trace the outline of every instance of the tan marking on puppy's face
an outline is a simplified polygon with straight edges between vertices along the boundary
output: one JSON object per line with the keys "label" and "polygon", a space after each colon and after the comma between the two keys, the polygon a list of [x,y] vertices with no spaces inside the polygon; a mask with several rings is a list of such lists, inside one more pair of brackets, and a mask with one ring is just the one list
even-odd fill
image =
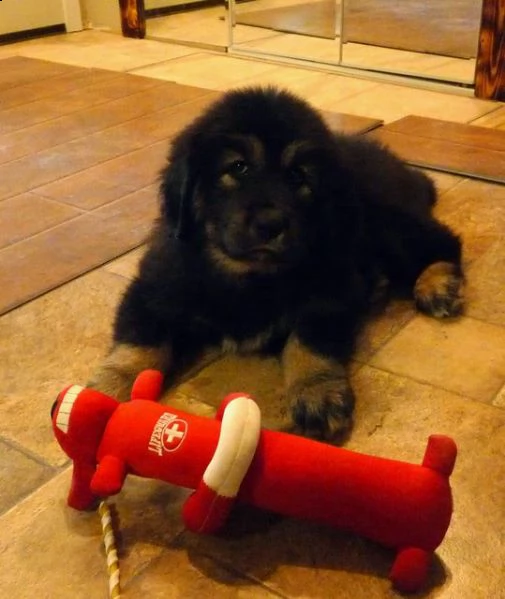
{"label": "tan marking on puppy's face", "polygon": [[312,147],[310,143],[304,140],[301,140],[290,143],[284,150],[281,157],[281,166],[286,169],[294,162],[296,158],[304,153],[307,153]]}
{"label": "tan marking on puppy's face", "polygon": [[312,192],[312,187],[317,180],[317,165],[314,156],[315,148],[309,141],[296,141],[288,145],[284,150],[281,157],[281,167],[284,171],[291,182],[297,189],[297,195],[303,199],[311,198]]}
{"label": "tan marking on puppy's face", "polygon": [[213,244],[210,244],[207,249],[208,252],[215,266],[216,266],[223,272],[228,273],[231,275],[243,275],[249,273],[251,270],[251,266],[249,262],[232,258],[217,246]]}
{"label": "tan marking on puppy's face", "polygon": [[220,172],[219,183],[222,188],[231,190],[237,188],[241,178],[247,175],[248,171],[252,168],[257,169],[262,167],[265,159],[263,146],[259,139],[254,136],[241,136],[237,135],[228,137],[225,143],[231,144],[224,151],[220,159]]}
{"label": "tan marking on puppy's face", "polygon": [[311,183],[316,179],[315,172],[316,166],[310,144],[297,142],[290,144],[283,150],[263,145],[262,141],[253,135],[225,136],[222,141],[224,146],[210,171],[215,177],[214,181],[209,180],[209,200],[201,197],[201,206],[205,210],[197,210],[205,233],[207,254],[220,271],[232,275],[242,275],[248,273],[264,273],[273,274],[290,267],[299,260],[306,248],[307,232],[304,227],[307,205],[304,200],[312,196]]}
{"label": "tan marking on puppy's face", "polygon": [[[232,275],[244,275],[253,272],[258,272],[260,271],[264,273],[275,272],[278,268],[276,264],[271,264],[258,262],[254,262],[240,259],[236,259],[230,256],[214,243],[210,242],[207,248],[207,250],[212,260],[214,265],[218,267],[220,271]],[[208,234],[213,228],[211,224],[207,222],[206,229]]]}

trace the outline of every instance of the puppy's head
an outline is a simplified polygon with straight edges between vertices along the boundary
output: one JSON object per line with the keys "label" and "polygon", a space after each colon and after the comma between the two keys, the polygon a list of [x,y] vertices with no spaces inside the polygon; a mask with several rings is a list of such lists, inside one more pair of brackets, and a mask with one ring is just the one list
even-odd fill
{"label": "puppy's head", "polygon": [[162,191],[164,204],[164,216],[179,235],[203,249],[216,266],[231,273],[274,273],[295,266],[309,254],[321,224],[321,205],[330,191],[325,188],[333,162],[333,137],[317,113],[304,102],[286,92],[252,88],[227,94],[176,138],[168,166],[163,175]]}

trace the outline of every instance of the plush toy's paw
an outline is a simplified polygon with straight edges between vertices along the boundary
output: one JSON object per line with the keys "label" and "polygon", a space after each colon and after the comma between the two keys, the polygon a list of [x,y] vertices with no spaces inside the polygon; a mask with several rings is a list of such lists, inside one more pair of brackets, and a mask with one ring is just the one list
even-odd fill
{"label": "plush toy's paw", "polygon": [[350,428],[352,421],[352,415],[355,401],[353,392],[346,377],[337,375],[326,371],[312,375],[308,378],[296,381],[288,391],[294,423],[299,431],[304,435],[319,439],[331,440],[345,432]]}
{"label": "plush toy's paw", "polygon": [[414,293],[417,308],[422,312],[437,318],[453,317],[461,314],[463,310],[464,298],[463,299],[464,282],[464,278],[458,265],[448,262],[436,262],[424,270],[416,281]]}
{"label": "plush toy's paw", "polygon": [[127,466],[122,460],[112,455],[105,455],[97,466],[96,471],[92,477],[90,487],[92,492],[99,497],[107,497],[119,493],[122,488],[127,472]]}
{"label": "plush toy's paw", "polygon": [[395,588],[402,593],[413,593],[418,591],[425,585],[432,556],[430,552],[417,548],[406,548],[399,551],[391,570],[390,574],[390,578]]}

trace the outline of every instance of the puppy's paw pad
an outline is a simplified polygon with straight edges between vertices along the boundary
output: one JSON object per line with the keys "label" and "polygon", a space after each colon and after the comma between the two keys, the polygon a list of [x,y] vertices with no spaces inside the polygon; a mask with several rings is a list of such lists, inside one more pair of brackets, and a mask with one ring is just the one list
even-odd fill
{"label": "puppy's paw pad", "polygon": [[462,274],[458,265],[448,262],[436,262],[425,269],[417,279],[414,290],[416,305],[419,311],[437,318],[442,318],[458,316],[462,313],[464,304],[464,279]]}
{"label": "puppy's paw pad", "polygon": [[351,426],[354,406],[354,395],[346,378],[320,375],[320,376],[297,382],[289,392],[292,409],[292,415],[297,431],[306,436],[318,439],[331,440],[347,432]]}

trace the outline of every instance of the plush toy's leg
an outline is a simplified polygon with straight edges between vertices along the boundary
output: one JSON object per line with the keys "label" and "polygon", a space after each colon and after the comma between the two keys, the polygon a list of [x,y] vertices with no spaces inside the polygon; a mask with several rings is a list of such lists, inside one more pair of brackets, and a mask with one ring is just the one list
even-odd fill
{"label": "plush toy's leg", "polygon": [[432,435],[429,438],[422,465],[436,471],[445,476],[449,477],[452,473],[457,455],[457,447],[454,441],[449,437],[441,435]]}
{"label": "plush toy's leg", "polygon": [[127,473],[126,465],[123,461],[112,455],[107,455],[100,461],[92,478],[90,486],[93,492],[100,497],[107,497],[119,493],[124,483]]}
{"label": "plush toy's leg", "polygon": [[231,511],[235,502],[235,497],[225,497],[220,495],[201,481],[198,487],[195,491],[186,501],[183,506],[182,515],[185,526],[193,532],[211,534],[221,529],[224,525]]}
{"label": "plush toy's leg", "polygon": [[255,454],[259,439],[261,426],[259,409],[256,403],[248,397],[240,395],[226,398],[223,412],[219,416],[222,420],[220,436],[216,450],[204,473],[203,478],[195,492],[190,496],[183,507],[183,518],[187,528],[196,532],[214,533],[223,526],[233,506],[241,484],[248,471]]}
{"label": "plush toy's leg", "polygon": [[133,400],[137,399],[157,401],[160,396],[163,383],[163,374],[156,370],[145,370],[138,375],[133,385],[131,393],[131,399]]}
{"label": "plush toy's leg", "polygon": [[425,584],[432,556],[432,553],[418,548],[406,548],[399,551],[390,572],[390,578],[395,588],[401,592],[406,593],[416,592]]}
{"label": "plush toy's leg", "polygon": [[67,502],[70,507],[80,510],[85,510],[93,507],[98,497],[91,491],[91,480],[95,472],[95,467],[93,463],[74,461],[72,475],[71,487],[68,496]]}

